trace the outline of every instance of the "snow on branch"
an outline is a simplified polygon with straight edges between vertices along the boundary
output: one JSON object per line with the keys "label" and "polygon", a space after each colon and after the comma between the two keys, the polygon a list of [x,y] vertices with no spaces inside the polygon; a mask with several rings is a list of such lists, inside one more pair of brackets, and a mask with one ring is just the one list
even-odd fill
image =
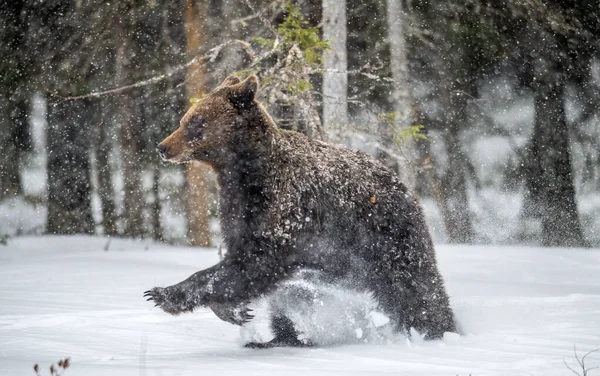
{"label": "snow on branch", "polygon": [[132,84],[119,87],[107,90],[92,92],[87,94],[76,96],[64,96],[45,87],[45,90],[53,96],[61,99],[64,101],[75,100],[79,100],[91,98],[96,98],[111,94],[114,94],[133,89],[157,83],[171,77],[177,73],[195,64],[199,64],[198,70],[199,69],[215,61],[223,49],[228,46],[237,45],[245,49],[249,48],[249,46],[246,42],[239,40],[229,40],[212,48],[203,55],[195,57],[186,63],[173,68],[160,75],[151,77],[141,81],[136,82]]}

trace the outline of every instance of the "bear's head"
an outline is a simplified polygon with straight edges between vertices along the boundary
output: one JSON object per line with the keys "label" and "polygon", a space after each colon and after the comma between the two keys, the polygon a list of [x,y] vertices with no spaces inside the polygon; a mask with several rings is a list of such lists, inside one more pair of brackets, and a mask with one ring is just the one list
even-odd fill
{"label": "bear's head", "polygon": [[157,151],[164,160],[176,163],[186,163],[194,160],[208,162],[213,162],[218,160],[232,142],[234,136],[241,126],[248,126],[248,117],[252,114],[253,109],[261,107],[254,100],[259,84],[258,78],[253,75],[242,81],[234,76],[230,76],[220,85],[193,105],[181,119],[179,128],[157,146]]}

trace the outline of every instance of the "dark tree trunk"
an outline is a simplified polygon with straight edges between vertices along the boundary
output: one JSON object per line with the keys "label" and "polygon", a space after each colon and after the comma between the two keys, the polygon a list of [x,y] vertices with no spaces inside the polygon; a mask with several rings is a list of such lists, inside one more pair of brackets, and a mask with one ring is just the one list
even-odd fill
{"label": "dark tree trunk", "polygon": [[141,163],[140,157],[141,151],[140,143],[142,137],[139,131],[139,125],[136,121],[135,106],[133,98],[124,96],[119,101],[120,134],[121,148],[120,159],[121,157],[123,179],[124,183],[124,207],[122,217],[124,221],[124,234],[128,236],[138,237],[143,235],[143,218],[142,211],[144,204],[143,190],[140,167]]}
{"label": "dark tree trunk", "polygon": [[455,78],[456,72],[448,71],[442,81],[442,91],[440,99],[444,107],[443,135],[448,157],[448,165],[441,179],[440,206],[447,235],[450,242],[455,243],[469,243],[473,241],[474,233],[469,206],[467,191],[467,175],[468,157],[463,150],[460,144],[460,138],[461,130],[467,127],[467,104],[466,97],[461,93],[469,90],[464,88],[465,84]]}
{"label": "dark tree trunk", "polygon": [[445,140],[448,157],[448,167],[442,179],[442,214],[449,241],[453,243],[470,243],[473,239],[474,233],[468,204],[466,172],[467,161],[467,157],[461,147],[457,127],[451,124],[445,133]]}
{"label": "dark tree trunk", "polygon": [[46,232],[56,234],[93,233],[94,229],[91,206],[90,159],[89,155],[91,136],[89,120],[89,101],[49,101],[48,110],[48,131],[47,135],[48,155],[47,167],[48,181],[48,215]]}
{"label": "dark tree trunk", "polygon": [[28,140],[26,138],[28,134],[28,110],[26,101],[19,101],[15,102],[5,96],[2,100],[0,116],[0,147],[5,158],[0,158],[0,200],[22,194],[23,189],[19,171],[23,152],[27,147]]}
{"label": "dark tree trunk", "polygon": [[[470,161],[461,144],[461,138],[471,125],[468,96],[477,96],[477,80],[480,74],[478,70],[477,55],[473,45],[460,38],[453,26],[445,23],[436,23],[438,18],[447,16],[449,9],[440,3],[440,7],[431,9],[432,13],[425,14],[427,22],[433,22],[432,27],[440,35],[435,41],[435,56],[425,58],[425,62],[433,58],[433,74],[437,81],[435,88],[440,107],[435,120],[437,124],[435,128],[439,130],[446,150],[447,160],[444,170],[439,176],[439,183],[431,184],[438,202],[448,240],[453,243],[471,243],[474,239],[474,231],[467,192],[468,184],[467,176]],[[428,158],[425,154],[425,162],[434,163],[433,158]],[[418,57],[419,52],[412,50]],[[432,175],[439,175],[432,171]]]}
{"label": "dark tree trunk", "polygon": [[161,213],[162,207],[160,199],[160,188],[159,184],[160,178],[160,169],[157,167],[153,167],[153,186],[152,190],[153,194],[153,201],[151,209],[151,218],[153,234],[154,239],[161,241],[164,241],[164,236],[161,223]]}
{"label": "dark tree trunk", "polygon": [[541,218],[541,239],[544,246],[582,246],[586,244],[579,221],[571,162],[571,154],[569,142],[569,134],[564,107],[565,93],[564,75],[560,73],[553,73],[549,67],[541,67],[536,74],[536,81],[533,85],[534,93],[535,117],[534,129],[530,143],[529,168],[526,177],[526,185],[528,197],[524,211],[525,216]]}
{"label": "dark tree trunk", "polygon": [[[124,185],[124,207],[122,217],[124,221],[124,235],[134,237],[143,236],[143,217],[142,212],[144,205],[143,189],[140,169],[141,163],[142,140],[143,140],[137,108],[134,100],[135,91],[126,93],[117,98],[120,127],[121,162]],[[117,22],[115,26],[116,59],[115,63],[116,75],[116,82],[119,87],[130,83],[129,81],[134,75],[133,58],[134,48],[132,39],[133,35],[132,24],[133,12],[124,5],[121,22]]]}
{"label": "dark tree trunk", "polygon": [[27,9],[29,4],[21,0],[16,0],[8,2],[3,2],[0,12],[0,142],[3,158],[0,158],[0,200],[24,193],[19,171],[23,155],[31,146],[28,123],[30,89],[29,85],[32,66],[30,59],[29,47],[26,42],[26,38],[28,26],[27,17]]}
{"label": "dark tree trunk", "polygon": [[32,142],[29,124],[29,117],[31,110],[31,102],[28,93],[20,93],[16,99],[12,102],[9,113],[14,125],[13,130],[13,140],[17,153],[15,157],[15,161],[18,166],[21,166],[26,152],[30,151],[32,147]]}

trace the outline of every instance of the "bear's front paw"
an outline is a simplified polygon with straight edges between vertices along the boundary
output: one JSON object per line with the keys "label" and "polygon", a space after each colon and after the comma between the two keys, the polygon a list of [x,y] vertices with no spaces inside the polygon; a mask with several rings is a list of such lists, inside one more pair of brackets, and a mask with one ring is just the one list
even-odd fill
{"label": "bear's front paw", "polygon": [[185,312],[191,312],[195,306],[186,296],[184,292],[178,289],[171,287],[164,288],[156,287],[145,292],[143,296],[147,297],[147,301],[154,301],[156,306],[160,307],[164,311],[170,314],[175,315]]}

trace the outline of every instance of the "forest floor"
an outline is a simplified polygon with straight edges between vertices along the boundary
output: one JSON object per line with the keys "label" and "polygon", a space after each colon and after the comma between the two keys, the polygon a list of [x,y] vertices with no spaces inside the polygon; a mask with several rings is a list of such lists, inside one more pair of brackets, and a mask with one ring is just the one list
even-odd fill
{"label": "forest floor", "polygon": [[[175,318],[164,313],[142,298],[142,293],[150,287],[170,285],[218,261],[217,251],[168,246],[150,242],[88,237],[44,237],[11,238],[5,246],[0,245],[0,375],[34,375],[33,365],[38,362],[44,375],[48,375],[48,365],[66,357],[71,357],[71,365],[64,375],[276,375],[357,375],[380,374],[434,375],[572,375],[563,362],[583,374],[575,358],[574,345],[580,357],[600,346],[600,249],[553,249],[499,246],[437,246],[438,258],[463,335],[448,335],[442,340],[425,342],[415,336],[410,340],[399,335],[391,335],[377,340],[319,348],[283,348],[256,350],[243,348],[243,341],[257,336],[267,340],[266,314],[258,304],[253,328],[239,328],[221,321],[207,308]],[[600,366],[600,353],[592,353],[585,360],[589,368]]]}

